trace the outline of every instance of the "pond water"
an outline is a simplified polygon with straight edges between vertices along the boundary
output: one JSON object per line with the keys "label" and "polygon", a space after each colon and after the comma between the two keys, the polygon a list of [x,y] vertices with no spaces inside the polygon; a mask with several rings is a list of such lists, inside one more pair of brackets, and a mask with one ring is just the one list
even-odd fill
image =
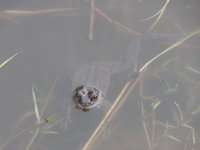
{"label": "pond water", "polygon": [[[148,31],[157,18],[142,20],[152,16],[164,6],[166,2],[155,0],[150,1],[142,0],[125,0],[95,1],[95,14],[93,31],[91,23],[92,14],[90,10],[90,5],[87,0],[47,0],[1,0],[0,5],[0,62],[4,61],[19,50],[22,52],[0,69],[0,92],[1,96],[0,105],[0,149],[18,150],[25,149],[71,150],[82,149],[102,120],[110,106],[106,105],[106,109],[96,109],[96,105],[86,112],[75,108],[72,98],[74,89],[82,84],[97,88],[100,92],[99,104],[104,101],[113,104],[116,98],[126,83],[141,76],[139,70],[144,64],[174,43],[186,36],[191,32],[199,29],[199,10],[200,2],[193,0],[184,1],[178,0],[169,2],[161,18],[152,30]],[[188,149],[198,150],[200,146],[199,125],[200,104],[199,100],[200,64],[200,53],[199,36],[195,35],[185,43],[160,57],[149,66],[122,105],[108,122],[104,130],[85,150],[101,149],[132,150],[154,149],[158,150],[173,149],[177,150]],[[39,111],[42,120],[52,116],[54,118],[44,122],[45,128],[40,128],[39,133],[30,145],[30,141],[38,128],[34,110],[32,88],[34,90],[38,104]],[[89,93],[81,102],[88,103]],[[90,34],[93,40],[87,39]]]}

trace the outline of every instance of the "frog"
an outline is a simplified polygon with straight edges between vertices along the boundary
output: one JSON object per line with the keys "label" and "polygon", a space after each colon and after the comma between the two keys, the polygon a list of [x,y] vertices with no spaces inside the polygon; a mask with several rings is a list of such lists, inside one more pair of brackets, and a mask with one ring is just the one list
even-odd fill
{"label": "frog", "polygon": [[[139,52],[141,51],[141,47],[144,42],[154,42],[156,41],[173,42],[183,37],[183,34],[174,34],[176,35],[166,34],[163,35],[155,33],[153,34],[149,34],[136,37],[133,39],[127,48],[125,54],[121,59],[121,61],[113,61],[107,62],[95,61],[83,64],[78,69],[75,73],[72,80],[72,91],[71,100],[73,104],[74,108],[78,109],[84,112],[88,111],[95,108],[102,110],[105,112],[110,108],[111,104],[106,98],[107,93],[110,85],[112,75],[128,70],[132,70],[128,78],[129,79],[137,78],[140,74],[136,65],[138,60]],[[72,107],[68,107],[68,122],[71,122],[70,115]]]}
{"label": "frog", "polygon": [[73,78],[72,85],[73,89],[72,100],[75,106],[75,108],[79,109],[83,111],[88,111],[93,108],[106,109],[110,104],[105,99],[109,85],[110,85],[110,76],[109,72],[99,63],[97,62],[93,62],[88,64],[82,65],[79,69],[75,74]]}
{"label": "frog", "polygon": [[[139,51],[135,45],[135,40],[126,52],[126,57],[122,57],[121,61],[99,62],[96,61],[84,64],[80,66],[80,67],[75,73],[73,77],[72,84],[73,91],[72,96],[72,100],[76,108],[86,112],[94,108],[97,108],[106,112],[111,105],[111,104],[107,99],[106,101],[106,97],[110,84],[112,75],[115,74],[119,73],[128,69],[134,68],[133,67],[136,62]],[[136,49],[132,49],[132,46],[135,46]],[[139,72],[135,71],[133,72],[136,74]]]}

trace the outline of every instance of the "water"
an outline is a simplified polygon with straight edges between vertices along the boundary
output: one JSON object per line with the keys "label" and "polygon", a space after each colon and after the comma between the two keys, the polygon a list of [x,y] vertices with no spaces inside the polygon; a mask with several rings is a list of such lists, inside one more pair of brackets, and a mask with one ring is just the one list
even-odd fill
{"label": "water", "polygon": [[[125,54],[129,48],[132,49],[135,45],[137,35],[133,35],[131,31],[121,27],[123,25],[144,35],[155,20],[141,21],[143,19],[151,16],[163,6],[165,1],[156,0],[148,1],[144,0],[126,1],[115,0],[107,1],[96,1],[96,6],[100,9],[95,17],[93,42],[88,40],[89,22],[89,4],[81,0],[60,0],[56,1],[38,0],[34,1],[20,0],[11,1],[4,0],[0,1],[0,43],[1,47],[0,54],[0,62],[13,55],[18,49],[24,51],[0,70],[0,93],[1,97],[0,104],[0,146],[21,131],[34,125],[36,121],[32,99],[31,90],[34,86],[42,119],[55,114],[55,121],[60,118],[61,104],[70,118],[67,132],[58,124],[44,132],[42,129],[30,149],[46,149],[50,150],[57,149],[81,149],[98,125],[105,114],[104,108],[97,109],[103,101],[113,102],[126,82],[135,77],[132,73],[138,70],[149,60],[169,46],[176,39],[159,38],[144,40],[139,47],[139,54],[135,55],[133,50],[127,55]],[[189,46],[199,46],[199,37],[195,36],[187,42],[185,46],[177,48],[156,60],[145,73],[139,87],[135,88],[106,130],[105,135],[101,135],[91,149],[113,149],[117,150],[124,149],[154,149],[158,150],[163,149],[199,149],[199,72],[199,50]],[[151,32],[160,34],[187,33],[199,28],[199,1],[194,0],[186,1],[176,0],[178,1],[170,1],[161,19]],[[74,89],[81,84],[80,77],[86,83],[99,88],[101,95],[101,101],[87,112],[77,109],[71,104],[65,104],[67,97],[70,103]],[[8,145],[7,150],[25,149],[33,135],[34,130],[19,137]],[[195,128],[195,135],[196,143],[194,144],[192,139],[193,135],[191,129],[183,127],[182,122]],[[146,123],[150,144],[144,129],[143,123]],[[62,75],[62,77],[54,87],[53,82]],[[89,70],[84,76],[81,67]],[[77,72],[81,72],[79,78],[74,77]],[[181,120],[178,105],[182,113],[183,120]],[[49,102],[45,109],[44,105],[48,98]],[[153,112],[151,106],[155,106],[159,104]],[[71,116],[67,111],[71,105]],[[167,122],[169,126],[167,133],[165,133]],[[182,141],[180,143],[170,137],[170,136]],[[142,100],[144,108],[143,114],[141,106]],[[68,7],[64,12],[59,9]],[[48,92],[54,88],[53,92]]]}

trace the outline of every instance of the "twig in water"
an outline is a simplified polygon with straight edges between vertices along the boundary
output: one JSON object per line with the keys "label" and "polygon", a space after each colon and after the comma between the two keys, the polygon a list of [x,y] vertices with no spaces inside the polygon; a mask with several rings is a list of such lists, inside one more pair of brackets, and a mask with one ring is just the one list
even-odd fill
{"label": "twig in water", "polygon": [[[109,22],[113,24],[119,29],[133,35],[140,35],[142,34],[138,32],[129,28],[117,21],[115,21],[110,17],[106,14],[100,9],[95,6],[94,5],[94,9],[95,13],[99,14],[100,16]],[[88,0],[85,1],[88,2]]]}
{"label": "twig in water", "polygon": [[95,0],[90,0],[90,20],[89,33],[89,40],[93,40],[93,32],[94,22],[95,14],[94,10],[95,6]]}

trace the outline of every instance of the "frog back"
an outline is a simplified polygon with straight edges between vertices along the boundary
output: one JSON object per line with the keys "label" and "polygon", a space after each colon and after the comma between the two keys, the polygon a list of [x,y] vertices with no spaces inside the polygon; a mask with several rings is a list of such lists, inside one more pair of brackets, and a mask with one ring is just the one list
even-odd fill
{"label": "frog back", "polygon": [[102,63],[98,62],[91,62],[93,63],[88,63],[81,65],[79,69],[75,72],[72,82],[73,89],[74,89],[81,85],[85,85],[97,88],[98,89],[102,92],[103,96],[105,96],[110,85],[110,74],[109,72]]}

